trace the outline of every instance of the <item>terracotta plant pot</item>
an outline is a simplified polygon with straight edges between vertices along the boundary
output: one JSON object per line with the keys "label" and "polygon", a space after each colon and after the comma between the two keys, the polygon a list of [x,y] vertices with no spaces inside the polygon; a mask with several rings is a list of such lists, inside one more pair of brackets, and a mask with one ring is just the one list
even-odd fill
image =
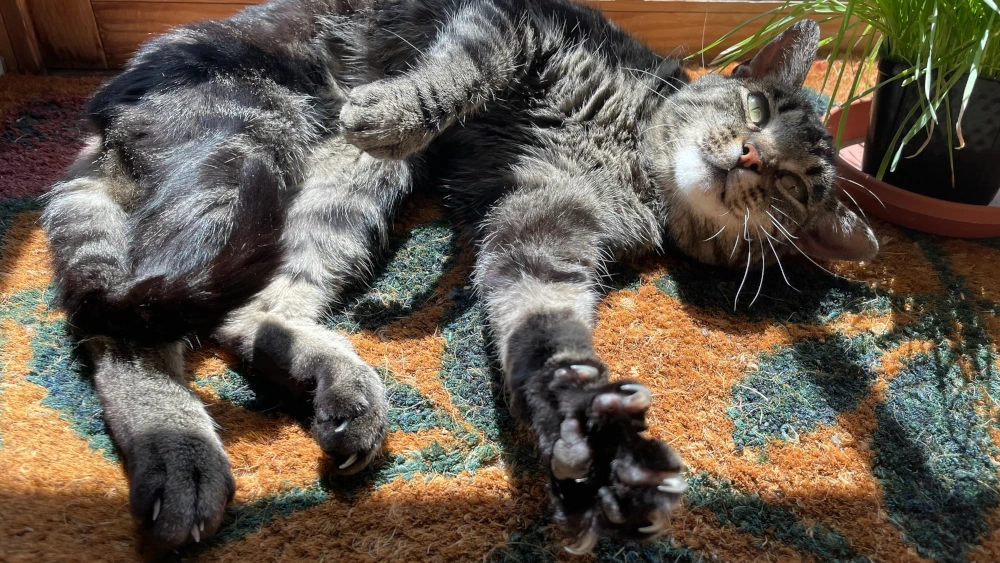
{"label": "terracotta plant pot", "polygon": [[[961,149],[948,149],[958,145],[953,124],[947,117],[948,108],[943,104],[938,111],[940,122],[933,128],[929,140],[925,129],[907,143],[894,171],[887,166],[883,181],[906,190],[938,199],[971,204],[988,205],[1000,190],[1000,82],[978,78],[962,120],[962,129],[965,146]],[[887,152],[895,151],[891,145],[901,126],[904,134],[917,122],[917,111],[907,120],[908,113],[920,103],[920,93],[916,82],[902,87],[902,81],[897,80],[877,88],[872,97],[872,107],[866,137],[862,170],[875,177]],[[878,62],[878,82],[882,83],[910,68],[909,64],[882,59]],[[967,77],[963,76],[947,93],[952,118],[957,118]],[[953,168],[948,158],[954,158]]]}
{"label": "terracotta plant pot", "polygon": [[[842,141],[843,148],[837,158],[840,190],[850,196],[843,199],[850,204],[851,197],[859,204],[867,215],[876,217],[901,226],[938,235],[973,238],[1000,237],[1000,207],[949,202],[904,190],[877,179],[861,170],[863,145],[869,123],[871,100],[865,99],[852,104],[847,120]],[[827,127],[831,134],[836,134],[842,110],[835,107],[827,121]]]}

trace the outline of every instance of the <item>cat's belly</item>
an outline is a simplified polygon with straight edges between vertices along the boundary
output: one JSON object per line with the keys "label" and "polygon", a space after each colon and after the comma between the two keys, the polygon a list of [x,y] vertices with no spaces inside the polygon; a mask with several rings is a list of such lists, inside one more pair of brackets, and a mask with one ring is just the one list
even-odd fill
{"label": "cat's belly", "polygon": [[601,176],[607,189],[629,191],[637,182],[638,167],[635,152],[628,145],[606,131],[595,131],[588,127],[572,123],[532,119],[525,111],[482,116],[465,124],[452,126],[434,143],[431,153],[431,169],[445,198],[446,204],[466,221],[473,222],[484,216],[499,199],[516,189],[545,189],[546,182],[557,177],[579,178]]}

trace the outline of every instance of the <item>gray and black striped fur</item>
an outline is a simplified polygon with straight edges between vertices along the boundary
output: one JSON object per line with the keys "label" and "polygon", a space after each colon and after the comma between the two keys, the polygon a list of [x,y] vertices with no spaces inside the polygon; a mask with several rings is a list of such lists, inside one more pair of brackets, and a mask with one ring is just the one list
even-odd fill
{"label": "gray and black striped fur", "polygon": [[[180,339],[191,333],[208,332],[258,370],[312,395],[314,436],[341,473],[357,472],[376,455],[386,431],[386,401],[380,379],[341,336],[323,327],[323,317],[347,285],[366,275],[384,242],[400,200],[417,189],[436,185],[479,249],[473,282],[486,307],[515,412],[537,435],[541,456],[551,472],[551,501],[558,522],[579,539],[573,551],[588,551],[601,533],[639,540],[657,536],[684,488],[679,459],[664,443],[641,436],[651,393],[635,381],[608,382],[607,366],[594,354],[591,335],[600,277],[611,261],[672,245],[706,263],[749,268],[796,250],[823,259],[866,259],[878,251],[872,232],[835,199],[832,141],[799,92],[819,37],[815,23],[799,23],[728,77],[712,73],[691,83],[677,61],[658,56],[589,8],[564,0],[273,0],[227,19],[188,25],[146,44],[121,73],[95,94],[88,109],[96,134],[65,179],[54,187],[43,221],[53,247],[58,293],[95,366],[95,381],[110,428],[127,461],[133,513],[158,541],[174,547],[216,531],[235,484],[209,416],[183,383]],[[770,120],[750,119],[750,95],[763,96]]]}

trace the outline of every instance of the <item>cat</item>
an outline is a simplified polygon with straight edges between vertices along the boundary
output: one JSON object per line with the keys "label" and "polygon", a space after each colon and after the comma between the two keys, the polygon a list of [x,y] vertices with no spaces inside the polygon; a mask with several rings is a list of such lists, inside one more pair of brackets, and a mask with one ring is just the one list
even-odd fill
{"label": "cat", "polygon": [[589,7],[566,0],[271,0],[229,18],[186,25],[145,44],[119,74],[99,89],[86,109],[95,133],[67,174],[53,189],[42,219],[52,247],[57,294],[92,363],[105,420],[126,462],[133,516],[166,548],[198,541],[217,530],[235,490],[227,457],[209,415],[183,382],[182,341],[192,333],[210,334],[254,369],[312,401],[312,432],[337,473],[355,473],[373,461],[387,432],[387,404],[382,381],[342,336],[324,327],[324,317],[349,285],[365,277],[379,256],[401,201],[415,191],[437,189],[478,252],[472,280],[484,307],[514,414],[533,430],[550,482],[550,501],[556,521],[576,540],[570,552],[587,553],[601,535],[645,541],[660,534],[686,487],[679,456],[663,442],[642,435],[652,395],[638,381],[608,381],[608,368],[595,353],[591,336],[601,277],[613,262],[670,246],[706,264],[747,269],[797,253],[824,260],[866,260],[877,254],[878,245],[870,228],[836,198],[833,141],[800,91],[820,38],[815,22],[797,22],[728,76],[711,72],[691,82],[678,60],[659,56]]}

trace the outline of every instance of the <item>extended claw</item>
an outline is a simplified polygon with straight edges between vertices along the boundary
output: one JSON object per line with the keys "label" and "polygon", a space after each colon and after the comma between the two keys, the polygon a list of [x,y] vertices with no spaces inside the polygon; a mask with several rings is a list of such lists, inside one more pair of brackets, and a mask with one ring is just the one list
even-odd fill
{"label": "extended claw", "polygon": [[339,469],[345,469],[349,467],[354,464],[358,457],[358,453],[353,453],[345,462],[339,465]]}
{"label": "extended claw", "polygon": [[335,428],[333,432],[336,433],[340,433],[344,431],[350,423],[351,419],[346,419]]}
{"label": "extended claw", "polygon": [[152,521],[156,521],[160,513],[161,507],[161,500],[156,498],[153,508]]}
{"label": "extended claw", "polygon": [[199,531],[203,532],[205,524],[203,520],[202,522],[199,523]]}
{"label": "extended claw", "polygon": [[590,528],[586,533],[576,544],[564,547],[566,551],[574,555],[584,555],[590,553],[596,544],[598,539],[598,535],[596,531]]}
{"label": "extended claw", "polygon": [[555,369],[554,376],[557,382],[580,383],[597,378],[601,371],[594,366],[583,364],[579,364]]}
{"label": "extended claw", "polygon": [[192,529],[192,536],[196,544],[200,542],[200,532],[198,527],[196,526],[195,525]]}
{"label": "extended claw", "polygon": [[667,520],[664,518],[652,518],[652,524],[648,526],[642,527],[637,530],[641,533],[648,534],[658,534],[662,532],[667,524]]}
{"label": "extended claw", "polygon": [[663,480],[662,484],[657,487],[661,492],[679,494],[683,493],[688,487],[686,482],[681,476],[672,476]]}
{"label": "extended claw", "polygon": [[626,399],[627,405],[632,409],[638,411],[645,411],[651,404],[652,394],[646,386],[639,384],[626,384],[621,386],[620,390],[632,393],[630,397]]}
{"label": "extended claw", "polygon": [[595,378],[599,375],[599,371],[596,367],[589,365],[571,365],[570,368],[578,373],[582,378],[587,379],[591,379]]}
{"label": "extended claw", "polygon": [[559,368],[554,372],[554,376],[557,381],[565,381],[573,379],[573,373],[570,369],[564,368]]}

